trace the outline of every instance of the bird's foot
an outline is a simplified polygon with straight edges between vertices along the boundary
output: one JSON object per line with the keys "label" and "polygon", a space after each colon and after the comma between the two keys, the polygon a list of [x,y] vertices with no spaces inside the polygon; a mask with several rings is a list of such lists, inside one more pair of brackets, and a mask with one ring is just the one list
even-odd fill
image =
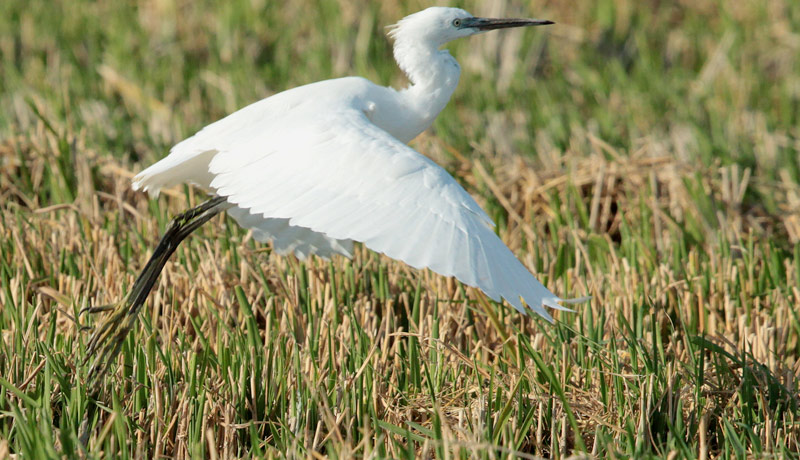
{"label": "bird's foot", "polygon": [[87,380],[90,387],[94,389],[100,377],[107,369],[114,357],[116,357],[125,339],[135,323],[136,315],[132,314],[132,309],[129,300],[131,296],[127,296],[117,304],[84,309],[81,313],[95,314],[106,311],[108,314],[95,329],[87,345],[85,362],[92,361]]}
{"label": "bird's foot", "polygon": [[110,312],[93,333],[87,345],[85,363],[91,361],[88,379],[88,384],[92,393],[96,390],[100,375],[104,373],[119,352],[125,339],[134,326],[137,316],[170,256],[185,238],[204,223],[227,208],[226,197],[215,197],[175,217],[170,223],[165,233],[126,297],[117,304],[83,309],[81,313],[97,313],[105,311]]}

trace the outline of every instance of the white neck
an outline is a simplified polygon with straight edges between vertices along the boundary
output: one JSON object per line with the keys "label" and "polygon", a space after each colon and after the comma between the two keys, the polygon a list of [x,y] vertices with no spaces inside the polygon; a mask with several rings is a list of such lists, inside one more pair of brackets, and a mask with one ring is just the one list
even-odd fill
{"label": "white neck", "polygon": [[413,38],[408,39],[403,36],[397,36],[394,48],[394,56],[401,70],[406,74],[410,81],[410,86],[401,92],[409,107],[425,122],[420,132],[427,128],[446,105],[457,86],[460,74],[460,67],[454,58],[445,50],[439,50],[439,45],[431,42],[422,42]]}

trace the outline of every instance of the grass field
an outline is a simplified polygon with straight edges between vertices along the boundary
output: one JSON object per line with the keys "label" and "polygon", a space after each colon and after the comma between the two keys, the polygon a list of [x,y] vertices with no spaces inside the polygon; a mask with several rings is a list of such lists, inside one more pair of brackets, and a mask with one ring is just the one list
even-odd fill
{"label": "grass field", "polygon": [[[125,295],[171,216],[204,199],[203,192],[187,188],[168,190],[156,200],[130,190],[131,175],[165,155],[171,145],[237,108],[281,90],[320,79],[355,74],[398,87],[406,83],[394,63],[384,27],[427,3],[303,0],[283,4],[264,0],[119,2],[8,0],[0,2],[0,458],[229,458],[233,457],[496,458],[566,457],[580,452],[606,458],[797,458],[800,447],[800,3],[793,0],[594,1],[590,2],[460,2],[474,15],[531,16],[554,20],[558,25],[474,37],[448,46],[464,69],[457,93],[431,129],[412,144],[447,168],[498,222],[498,233],[545,285],[563,297],[594,296],[574,313],[558,313],[556,325],[521,315],[452,280],[411,268],[359,247],[354,259],[300,260],[277,256],[223,216],[214,219],[183,244],[169,264],[102,387],[83,450],[79,436],[88,408],[85,349],[89,334],[75,321],[82,307],[112,303]],[[79,318],[89,326],[99,318]]]}

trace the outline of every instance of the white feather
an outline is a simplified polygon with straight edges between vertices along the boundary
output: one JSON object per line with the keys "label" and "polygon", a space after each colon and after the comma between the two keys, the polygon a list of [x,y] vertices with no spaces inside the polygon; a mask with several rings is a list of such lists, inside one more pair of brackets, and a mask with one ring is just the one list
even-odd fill
{"label": "white feather", "polygon": [[394,30],[395,56],[413,84],[404,91],[396,91],[353,77],[324,81],[289,90],[250,105],[209,126],[174,147],[167,157],[136,175],[133,186],[156,194],[162,188],[188,181],[210,189],[217,195],[225,196],[232,207],[227,211],[241,226],[252,229],[255,239],[272,242],[276,252],[301,256],[341,254],[350,258],[353,240],[417,268],[428,268],[480,289],[495,300],[505,299],[524,314],[523,302],[548,320],[552,319],[543,306],[564,309],[557,302],[562,300],[540,284],[494,233],[492,221],[467,192],[444,170],[405,144],[428,127],[445,106],[458,82],[459,68],[453,57],[437,48],[446,41],[479,32],[453,26],[455,18],[468,21],[472,17],[461,9],[432,8],[403,19]]}

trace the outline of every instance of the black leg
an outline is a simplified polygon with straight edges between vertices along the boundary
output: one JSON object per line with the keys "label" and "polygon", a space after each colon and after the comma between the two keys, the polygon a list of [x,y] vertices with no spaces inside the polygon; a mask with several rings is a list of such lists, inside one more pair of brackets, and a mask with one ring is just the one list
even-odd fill
{"label": "black leg", "polygon": [[92,358],[92,363],[88,378],[90,392],[94,393],[100,376],[105,372],[120,350],[125,338],[134,327],[137,316],[166,263],[182,241],[203,224],[227,208],[225,197],[216,197],[175,217],[171,222],[149,260],[126,297],[116,305],[108,306],[108,310],[113,310],[92,335],[87,346],[87,361]]}

